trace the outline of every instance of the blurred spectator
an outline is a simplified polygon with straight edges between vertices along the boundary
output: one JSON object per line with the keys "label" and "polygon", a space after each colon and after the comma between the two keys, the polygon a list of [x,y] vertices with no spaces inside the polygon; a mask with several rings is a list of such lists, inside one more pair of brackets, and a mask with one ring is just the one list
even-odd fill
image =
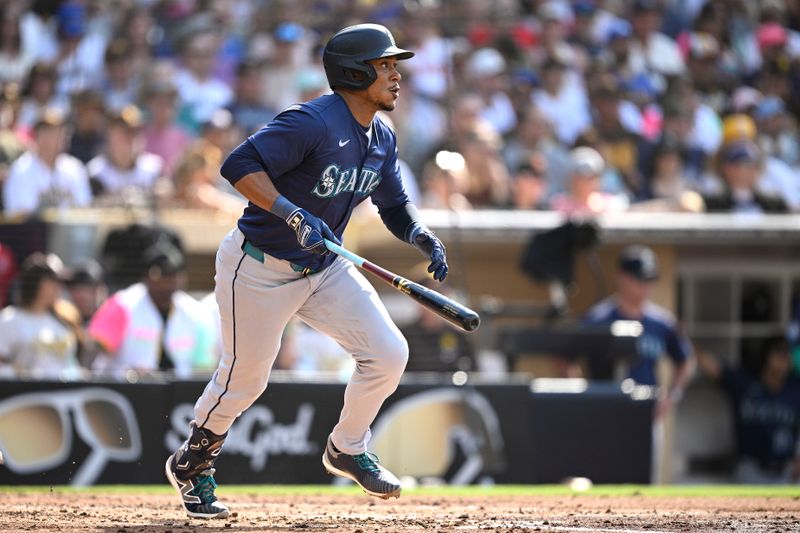
{"label": "blurred spectator", "polygon": [[436,23],[436,19],[430,13],[420,10],[416,12],[408,12],[404,21],[405,41],[409,47],[415,51],[414,61],[402,66],[409,70],[409,86],[413,92],[429,100],[439,100],[446,96],[449,86],[448,73],[455,44],[442,36],[442,28]]}
{"label": "blurred spectator", "polygon": [[458,97],[454,105],[450,135],[433,154],[437,154],[441,151],[457,152],[464,157],[469,186],[465,194],[470,203],[476,207],[485,207],[506,205],[510,192],[510,177],[501,156],[500,150],[502,145],[500,136],[492,126],[480,117],[483,103],[479,97],[469,92]]}
{"label": "blurred spectator", "polygon": [[71,123],[72,127],[68,152],[85,164],[101,153],[105,142],[106,118],[106,111],[103,96],[98,90],[88,89],[76,93],[73,99]]}
{"label": "blurred spectator", "polygon": [[144,151],[144,139],[142,135],[142,119],[140,110],[134,106],[128,106],[110,117],[106,133],[105,152],[91,160],[87,165],[96,201],[103,205],[114,204],[148,204],[152,199],[154,184],[162,176],[163,162],[159,156]]}
{"label": "blurred spectator", "polygon": [[300,100],[297,87],[298,74],[308,66],[310,57],[309,42],[309,36],[304,27],[295,22],[281,22],[272,33],[272,49],[268,57],[264,72],[265,98],[265,105],[280,112]]}
{"label": "blurred spectator", "polygon": [[163,81],[153,81],[143,89],[143,98],[148,118],[142,132],[145,151],[160,156],[164,163],[164,175],[171,175],[177,160],[191,143],[191,136],[177,124],[176,119],[178,111],[177,104],[178,91],[171,82]]}
{"label": "blurred spectator", "polygon": [[684,63],[677,44],[673,39],[659,31],[662,19],[662,10],[660,0],[633,0],[629,11],[629,15],[633,33],[628,60],[628,65],[632,73],[639,73],[644,72],[660,76],[677,76],[683,74],[685,69]]}
{"label": "blurred spectator", "polygon": [[3,89],[0,101],[0,211],[3,211],[3,184],[7,178],[11,165],[25,150],[25,139],[19,130],[16,123],[20,103],[19,87],[13,83],[9,83]]}
{"label": "blurred spectator", "polygon": [[132,67],[132,47],[127,39],[117,38],[109,43],[105,53],[105,75],[102,85],[106,106],[111,112],[117,112],[127,106],[136,104],[139,90],[138,84],[140,80],[135,76]]}
{"label": "blurred spectator", "polygon": [[533,102],[536,106],[547,118],[554,128],[557,137],[563,145],[571,146],[580,133],[588,128],[591,124],[588,100],[582,80],[578,73],[568,69],[568,63],[561,57],[555,56],[547,59],[541,68],[541,85],[533,94]]}
{"label": "blurred spectator", "polygon": [[233,121],[242,131],[245,135],[249,135],[260,129],[276,116],[277,112],[273,109],[264,104],[265,87],[264,82],[264,68],[262,63],[249,60],[240,63],[236,70],[237,78],[234,100],[228,108],[233,116]]}
{"label": "blurred spectator", "polygon": [[0,84],[11,82],[21,83],[25,80],[36,59],[34,46],[34,42],[23,40],[21,22],[24,3],[7,1],[0,5]]}
{"label": "blurred spectator", "polygon": [[722,52],[718,40],[711,34],[704,32],[692,32],[687,35],[686,42],[686,60],[689,74],[703,102],[719,113],[725,110],[728,97],[735,86],[735,81],[720,66]]}
{"label": "blurred spectator", "polygon": [[548,188],[547,177],[548,173],[546,160],[541,154],[535,153],[529,157],[529,161],[520,165],[512,174],[512,191],[510,207],[521,210],[543,210],[547,208],[547,194]]}
{"label": "blurred spectator", "polygon": [[222,81],[213,76],[214,60],[219,49],[219,42],[217,36],[210,32],[197,32],[186,37],[181,50],[182,67],[175,76],[175,83],[181,103],[181,110],[180,121],[192,131],[198,129],[200,125],[209,120],[215,111],[230,104],[233,98],[233,91]]}
{"label": "blurred spectator", "polygon": [[710,212],[758,213],[784,213],[788,211],[786,203],[781,197],[769,195],[759,190],[758,183],[763,167],[763,158],[757,145],[751,141],[741,140],[730,143],[722,148],[718,156],[717,173],[720,180],[720,192],[704,194],[706,209]]}
{"label": "blurred spectator", "polygon": [[129,44],[128,65],[133,79],[142,80],[155,55],[155,50],[164,38],[164,30],[157,25],[150,7],[146,5],[133,5],[121,15],[117,27],[114,32],[114,36],[125,39]]}
{"label": "blurred spectator", "polygon": [[647,178],[652,174],[655,164],[654,160],[656,151],[667,139],[675,139],[679,142],[683,163],[682,172],[692,184],[699,184],[701,173],[705,168],[707,157],[704,151],[698,147],[690,144],[689,140],[693,125],[693,113],[684,103],[673,97],[665,99],[663,106],[663,122],[661,134],[656,139],[643,141],[638,150],[638,160],[639,172]]}
{"label": "blurred spectator", "polygon": [[[635,245],[627,247],[620,253],[616,278],[616,293],[593,306],[586,314],[584,321],[587,325],[610,324],[619,320],[636,321],[641,324],[642,331],[637,343],[636,357],[630,365],[628,376],[638,385],[660,386],[654,418],[659,419],[669,412],[681,398],[692,372],[693,364],[693,352],[689,339],[681,332],[674,315],[650,300],[654,284],[660,275],[655,253],[648,247]],[[665,355],[669,356],[675,367],[674,375],[670,383],[657,383],[657,362]],[[607,373],[608,369],[590,370],[593,362],[589,360],[590,376],[594,373]]]}
{"label": "blurred spectator", "polygon": [[614,180],[605,175],[603,189],[608,192],[633,196],[640,194],[643,188],[642,180],[636,165],[638,158],[639,135],[623,124],[620,93],[621,89],[613,77],[603,77],[598,80],[597,86],[591,88],[590,100],[593,111],[593,126],[578,137],[578,144],[592,144],[604,157],[606,164],[606,172],[613,171],[618,179]]}
{"label": "blurred spectator", "polygon": [[74,379],[82,375],[77,355],[77,337],[65,317],[56,312],[56,304],[61,288],[60,272],[63,266],[58,258],[37,253],[30,256],[23,262],[20,272],[18,305],[8,306],[0,312],[0,373],[6,376],[25,377],[37,379]]}
{"label": "blurred spectator", "polygon": [[465,194],[469,188],[469,179],[466,167],[466,163],[462,155],[456,152],[440,151],[425,167],[423,171],[423,189],[421,207],[433,209],[448,209],[456,211],[471,209],[471,205]]}
{"label": "blurred spectator", "polygon": [[522,110],[517,127],[504,148],[504,159],[508,169],[517,169],[528,164],[532,153],[539,153],[544,157],[547,170],[547,180],[548,188],[546,192],[548,197],[564,191],[569,165],[569,158],[568,151],[555,138],[550,124],[544,114],[536,107],[531,105]]}
{"label": "blurred spectator", "polygon": [[[470,371],[475,368],[475,357],[474,350],[466,335],[426,308],[419,306],[418,318],[400,329],[409,344],[409,359],[405,369],[409,372],[435,372]],[[419,265],[413,269],[416,273],[410,278],[415,282],[453,298],[453,291],[446,285],[435,283],[426,271],[427,265]]]}
{"label": "blurred spectator", "polygon": [[34,125],[34,147],[19,157],[10,167],[8,177],[3,185],[4,210],[6,214],[29,214],[43,207],[87,207],[91,202],[91,193],[86,168],[79,160],[65,152],[66,136],[64,117],[58,110],[49,110],[44,111]]}
{"label": "blurred spectator", "polygon": [[796,128],[787,114],[787,110],[783,100],[774,96],[769,96],[760,101],[755,108],[753,117],[757,120],[758,140],[759,144],[767,156],[776,158],[793,167],[800,165],[800,145],[798,141]]}
{"label": "blurred spectator", "polygon": [[57,25],[56,14],[64,0],[32,0],[30,4],[30,10],[23,15],[21,21],[22,39],[26,46],[33,46],[35,59],[38,62],[51,62],[55,60],[58,54],[59,48],[57,34]]}
{"label": "blurred spectator", "polygon": [[761,360],[761,367],[757,376],[722,365],[711,355],[699,353],[698,358],[701,369],[712,379],[721,383],[733,402],[734,425],[737,448],[737,461],[734,477],[738,483],[765,485],[800,483],[800,455],[797,448],[800,425],[800,382],[791,373],[791,359],[788,342],[782,337],[765,339]]}
{"label": "blurred spectator", "polygon": [[179,379],[188,378],[194,371],[211,369],[217,364],[212,355],[215,341],[210,316],[200,303],[182,290],[186,281],[185,258],[181,250],[167,239],[160,239],[145,251],[143,259],[147,269],[140,282],[113,294],[96,312],[89,325],[88,333],[103,349],[92,365],[94,371],[102,375],[124,376],[128,370],[140,372],[173,371]]}
{"label": "blurred spectator", "polygon": [[702,212],[705,207],[702,197],[691,187],[691,182],[685,174],[685,164],[680,142],[672,137],[665,137],[655,149],[653,156],[653,171],[648,173],[645,196],[647,200],[639,202],[631,206],[632,210]]}
{"label": "blurred spectator", "polygon": [[555,210],[570,216],[590,216],[602,213],[623,211],[627,208],[628,202],[624,196],[603,192],[601,178],[605,168],[605,163],[602,156],[595,149],[584,146],[573,149],[570,153],[570,168],[567,192],[555,195],[551,200],[551,208]]}
{"label": "blurred spectator", "polygon": [[86,326],[98,308],[105,300],[108,294],[107,287],[103,280],[103,269],[95,260],[91,259],[84,262],[75,268],[70,270],[64,281],[70,300],[79,313],[82,325]]}
{"label": "blurred spectator", "polygon": [[167,205],[200,209],[207,209],[239,218],[246,204],[243,199],[220,190],[215,186],[219,172],[219,168],[222,160],[222,152],[212,145],[197,145],[183,153],[177,164],[173,177],[175,192]]}
{"label": "blurred spectator", "polygon": [[506,61],[498,51],[492,48],[483,48],[474,52],[468,60],[466,66],[466,81],[470,87],[482,100],[482,109],[479,116],[492,126],[499,134],[504,135],[510,132],[516,125],[516,118],[513,107],[509,98],[506,76]]}
{"label": "blurred spectator", "polygon": [[60,6],[57,13],[57,21],[59,50],[54,62],[58,75],[56,87],[57,93],[68,97],[73,93],[89,88],[95,88],[99,86],[102,79],[104,54],[106,49],[106,41],[104,36],[96,32],[89,31],[87,23],[87,10],[84,2],[77,0],[65,0]]}
{"label": "blurred spectator", "polygon": [[52,65],[38,63],[32,68],[23,92],[23,102],[19,114],[18,122],[22,128],[30,128],[45,109],[56,109],[65,114],[69,109],[69,101],[65,96],[56,94],[57,72]]}

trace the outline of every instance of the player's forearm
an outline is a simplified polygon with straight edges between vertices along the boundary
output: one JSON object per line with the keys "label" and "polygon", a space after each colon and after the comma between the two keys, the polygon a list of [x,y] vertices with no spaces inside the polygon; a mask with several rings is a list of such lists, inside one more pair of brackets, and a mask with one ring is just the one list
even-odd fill
{"label": "player's forearm", "polygon": [[273,204],[279,195],[279,193],[269,177],[263,170],[246,175],[237,181],[234,186],[243,196],[256,205],[268,211],[272,211]]}
{"label": "player's forearm", "polygon": [[694,368],[694,359],[690,358],[682,363],[677,367],[674,379],[670,388],[670,395],[676,400],[680,399],[688,383]]}

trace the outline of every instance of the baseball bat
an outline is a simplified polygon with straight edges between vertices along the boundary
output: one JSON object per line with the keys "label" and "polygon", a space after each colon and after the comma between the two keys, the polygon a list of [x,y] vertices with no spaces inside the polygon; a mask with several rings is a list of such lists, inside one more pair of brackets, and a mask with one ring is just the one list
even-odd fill
{"label": "baseball bat", "polygon": [[471,332],[477,329],[480,323],[480,318],[477,313],[463,305],[437,292],[389,271],[326,239],[325,244],[328,250],[350,261],[360,268],[371,273],[397,290],[406,295],[457,327],[467,332]]}

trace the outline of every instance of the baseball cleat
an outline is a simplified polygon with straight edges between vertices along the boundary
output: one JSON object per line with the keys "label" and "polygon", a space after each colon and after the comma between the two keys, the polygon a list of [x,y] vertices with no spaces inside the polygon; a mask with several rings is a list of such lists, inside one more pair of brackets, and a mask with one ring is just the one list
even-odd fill
{"label": "baseball cleat", "polygon": [[392,497],[399,498],[401,491],[401,484],[397,477],[379,464],[377,456],[369,452],[356,455],[348,455],[337,450],[329,437],[326,448],[321,460],[328,473],[349,479],[355,482],[369,495],[384,499]]}
{"label": "baseball cleat", "polygon": [[217,485],[213,477],[214,469],[206,470],[194,476],[184,480],[177,477],[176,458],[177,452],[168,458],[165,467],[166,476],[181,498],[181,502],[189,517],[202,519],[225,518],[229,516],[229,508],[218,501],[214,493]]}

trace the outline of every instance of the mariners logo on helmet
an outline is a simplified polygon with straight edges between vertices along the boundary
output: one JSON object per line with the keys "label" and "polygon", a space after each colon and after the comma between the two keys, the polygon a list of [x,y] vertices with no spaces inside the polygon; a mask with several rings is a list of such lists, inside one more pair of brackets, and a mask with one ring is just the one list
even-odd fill
{"label": "mariners logo on helmet", "polygon": [[[366,61],[386,57],[395,57],[399,60],[404,60],[413,57],[414,53],[404,49],[398,48],[392,35],[386,27],[376,24],[360,24],[345,28],[336,33],[328,42],[323,53],[323,62],[327,78],[331,88],[344,88],[356,90],[362,90],[367,88],[378,78],[375,69]],[[356,73],[362,73],[363,78]]]}

